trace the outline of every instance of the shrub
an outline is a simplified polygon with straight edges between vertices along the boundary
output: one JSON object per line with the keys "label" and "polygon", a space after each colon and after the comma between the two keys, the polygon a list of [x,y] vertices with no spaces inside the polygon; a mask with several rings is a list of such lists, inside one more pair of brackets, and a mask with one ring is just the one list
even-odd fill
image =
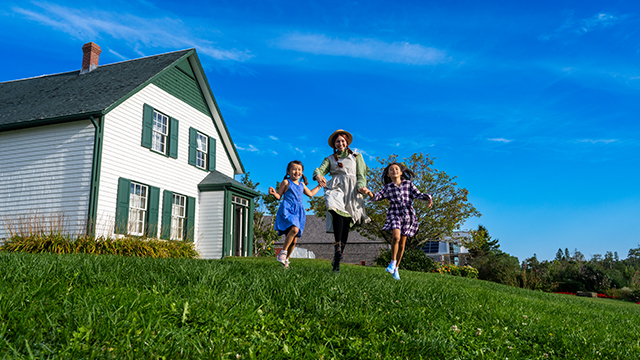
{"label": "shrub", "polygon": [[127,237],[120,239],[116,239],[100,237],[96,239],[92,237],[83,236],[75,238],[59,234],[52,234],[48,235],[36,235],[24,237],[16,235],[10,238],[0,247],[0,251],[10,252],[46,253],[67,254],[76,253],[99,254],[107,254],[142,257],[165,258],[197,258],[198,256],[193,243],[181,241],[160,240],[151,238]]}
{"label": "shrub", "polygon": [[[439,264],[426,256],[422,250],[418,249],[414,249],[410,250],[405,250],[399,267],[404,270],[427,272],[435,271],[439,268]],[[376,258],[374,263],[379,266],[387,266],[391,259],[391,250],[382,250]]]}
{"label": "shrub", "polygon": [[476,279],[478,278],[478,270],[468,265],[466,265],[459,268],[460,270],[461,276],[464,277]]}
{"label": "shrub", "polygon": [[620,289],[610,289],[607,294],[623,300],[634,302],[640,302],[640,290],[636,289],[632,289],[628,287],[624,287]]}

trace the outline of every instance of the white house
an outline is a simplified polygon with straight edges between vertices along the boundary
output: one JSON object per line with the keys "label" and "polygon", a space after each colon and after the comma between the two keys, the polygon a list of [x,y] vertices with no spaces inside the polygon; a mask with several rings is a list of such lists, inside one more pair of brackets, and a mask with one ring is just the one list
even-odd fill
{"label": "white house", "polygon": [[447,236],[435,241],[428,241],[423,245],[422,250],[426,255],[434,260],[443,264],[450,264],[458,266],[462,266],[466,264],[470,255],[468,249],[461,245],[461,240],[470,239],[472,235],[467,231],[454,231],[451,237]]}
{"label": "white house", "polygon": [[195,48],[105,65],[98,65],[100,49],[94,42],[83,45],[82,70],[0,83],[0,242],[9,236],[8,228],[15,227],[33,217],[63,220],[65,233],[110,236],[126,234],[192,241],[203,258],[219,258],[232,255],[245,256],[252,254],[252,215],[256,193],[232,178],[245,171],[202,68]]}

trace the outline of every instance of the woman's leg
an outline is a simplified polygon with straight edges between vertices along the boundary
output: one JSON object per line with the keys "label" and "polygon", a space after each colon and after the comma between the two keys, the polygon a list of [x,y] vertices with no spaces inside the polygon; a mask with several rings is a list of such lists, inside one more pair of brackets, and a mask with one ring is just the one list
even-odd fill
{"label": "woman's leg", "polygon": [[332,262],[333,270],[335,271],[339,271],[339,266],[342,254],[341,245],[342,245],[344,230],[345,226],[347,229],[347,235],[348,233],[348,227],[350,219],[337,214],[335,211],[330,210],[329,212],[332,217],[332,221],[334,234],[334,257]]}

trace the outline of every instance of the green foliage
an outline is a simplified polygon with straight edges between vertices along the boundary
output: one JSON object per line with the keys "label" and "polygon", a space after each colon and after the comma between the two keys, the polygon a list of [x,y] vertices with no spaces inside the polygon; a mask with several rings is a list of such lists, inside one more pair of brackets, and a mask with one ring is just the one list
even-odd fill
{"label": "green foliage", "polygon": [[0,251],[7,252],[47,253],[62,254],[76,254],[80,253],[91,254],[107,254],[129,256],[161,258],[197,258],[198,254],[194,247],[193,243],[188,242],[135,237],[126,237],[118,239],[100,237],[96,238],[84,236],[75,238],[59,234],[37,235],[25,237],[15,236],[7,240],[0,247]]}
{"label": "green foliage", "polygon": [[498,239],[494,239],[489,235],[489,231],[482,225],[478,225],[477,230],[471,231],[471,239],[468,240],[465,238],[461,241],[463,246],[465,246],[469,251],[472,257],[480,256],[487,253],[498,252],[500,245],[498,244],[499,240]]}
{"label": "green foliage", "polygon": [[[278,208],[278,201],[272,196],[267,193],[260,192],[257,188],[260,183],[255,183],[250,178],[250,171],[242,176],[241,181],[244,185],[261,194],[255,199],[255,204],[253,216],[253,242],[254,256],[270,257],[275,256],[275,243],[279,238],[276,230],[274,229],[273,220]],[[265,213],[272,217],[269,219],[265,217]],[[279,183],[276,183],[276,190],[279,185]]]}
{"label": "green foliage", "polygon": [[499,250],[477,255],[471,259],[470,264],[478,270],[478,279],[490,281],[506,285],[521,287],[521,282],[520,278],[521,272],[520,266],[518,258],[510,255]]}
{"label": "green foliage", "polygon": [[466,278],[408,271],[402,272],[402,281],[395,281],[383,269],[345,264],[339,274],[332,274],[329,261],[292,259],[290,271],[285,271],[274,259],[254,258],[229,258],[221,260],[161,259],[112,256],[0,253],[0,322],[0,352],[3,358],[74,359],[101,358],[124,359],[292,359],[533,359],[556,358],[605,359],[636,359],[640,357],[638,305],[607,299],[596,299],[536,292]]}
{"label": "green foliage", "polygon": [[[397,155],[392,155],[385,159],[377,158],[381,166],[374,168],[369,168],[367,174],[367,187],[374,193],[381,190],[384,185],[382,178],[383,169],[391,162],[401,162],[414,172],[415,176],[412,181],[421,192],[432,194],[434,203],[430,209],[427,201],[416,200],[413,204],[419,224],[419,229],[414,237],[407,239],[406,249],[412,249],[417,248],[427,241],[453,235],[453,231],[459,229],[460,225],[468,218],[481,215],[469,201],[467,189],[458,187],[455,181],[456,177],[448,175],[444,171],[433,168],[433,160],[428,154],[416,153],[399,161]],[[388,208],[388,201],[368,202],[366,204],[367,215],[373,220],[362,226],[361,234],[373,238],[382,238],[391,244],[392,238],[390,233],[382,230],[385,221]]]}
{"label": "green foliage", "polygon": [[[406,270],[426,272],[432,272],[438,270],[439,264],[424,254],[426,253],[419,249],[411,249],[409,250],[405,250],[400,265],[400,269]],[[391,250],[381,250],[375,260],[375,265],[387,267],[391,260]]]}

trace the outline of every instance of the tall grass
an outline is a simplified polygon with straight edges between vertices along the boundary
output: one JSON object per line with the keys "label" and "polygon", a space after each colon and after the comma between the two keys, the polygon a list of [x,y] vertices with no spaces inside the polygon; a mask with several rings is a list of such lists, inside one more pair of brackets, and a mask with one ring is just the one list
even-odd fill
{"label": "tall grass", "polygon": [[402,281],[395,281],[380,268],[344,265],[339,274],[334,274],[328,261],[292,259],[290,271],[286,271],[272,258],[230,258],[219,260],[159,259],[81,254],[71,255],[0,253],[0,355],[19,358],[167,358],[263,359],[268,358],[345,359],[534,359],[557,358],[602,359],[640,359],[640,305],[607,299],[584,298],[530,291],[472,279],[429,273],[401,272]]}

